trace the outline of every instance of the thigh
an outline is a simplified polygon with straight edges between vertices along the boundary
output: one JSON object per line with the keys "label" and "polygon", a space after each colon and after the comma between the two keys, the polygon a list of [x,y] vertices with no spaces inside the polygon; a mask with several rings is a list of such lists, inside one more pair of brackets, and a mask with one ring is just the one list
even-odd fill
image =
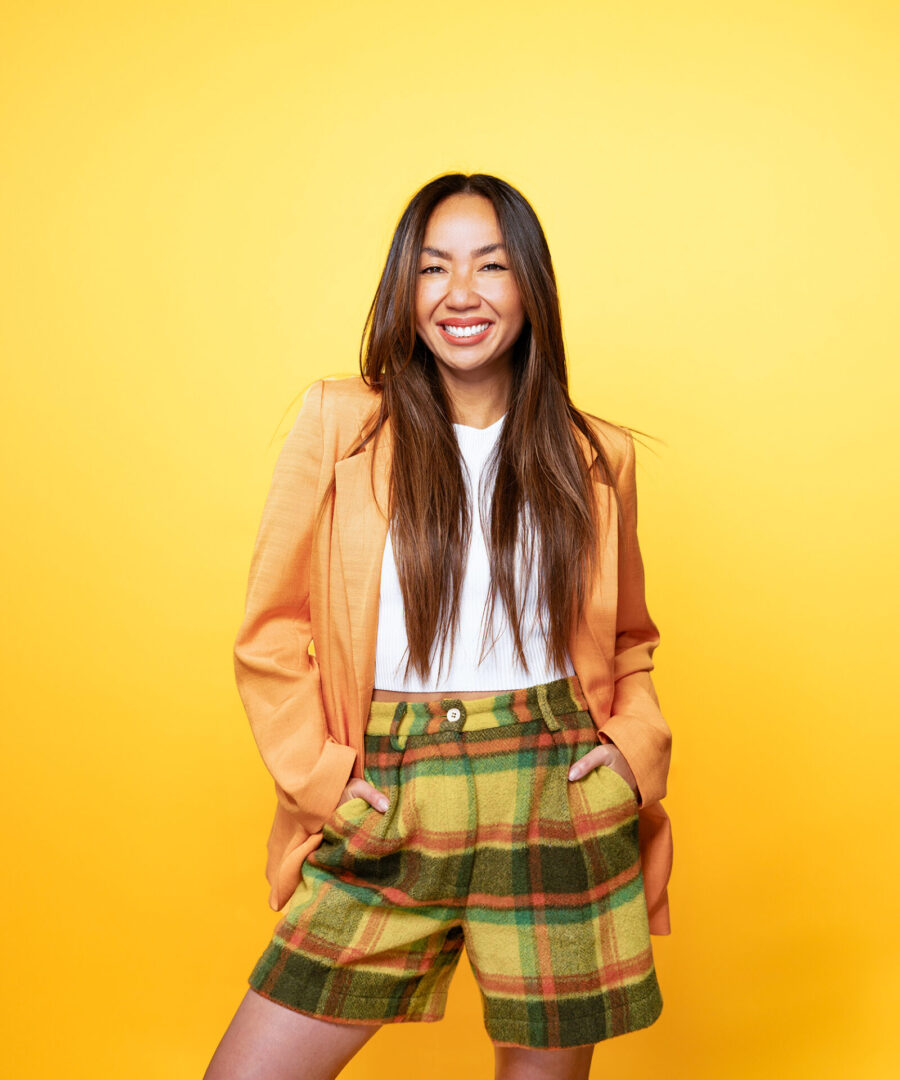
{"label": "thigh", "polygon": [[361,1047],[379,1030],[380,1025],[339,1023],[307,1016],[263,997],[249,988],[214,1053],[203,1080],[332,1080]]}

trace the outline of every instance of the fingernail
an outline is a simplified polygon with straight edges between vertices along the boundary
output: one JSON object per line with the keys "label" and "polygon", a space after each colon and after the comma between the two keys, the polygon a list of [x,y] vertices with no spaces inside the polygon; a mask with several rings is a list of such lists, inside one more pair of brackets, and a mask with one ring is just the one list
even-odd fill
{"label": "fingernail", "polygon": [[389,803],[386,798],[381,798],[377,800],[377,808],[383,812],[388,809]]}
{"label": "fingernail", "polygon": [[568,779],[573,780],[577,778],[580,774],[580,769],[573,767],[568,774]]}

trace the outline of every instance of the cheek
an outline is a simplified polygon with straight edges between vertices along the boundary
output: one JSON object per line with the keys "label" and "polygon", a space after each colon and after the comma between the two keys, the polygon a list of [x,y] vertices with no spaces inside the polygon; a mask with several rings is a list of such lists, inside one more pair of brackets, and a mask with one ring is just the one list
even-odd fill
{"label": "cheek", "polygon": [[426,337],[434,333],[431,323],[427,316],[417,314],[416,321],[416,327],[417,333],[421,336]]}
{"label": "cheek", "polygon": [[419,324],[427,322],[438,298],[434,296],[435,291],[433,287],[429,288],[428,284],[419,284],[416,289],[415,304],[416,319]]}
{"label": "cheek", "polygon": [[525,315],[524,310],[518,290],[508,291],[505,296],[503,309],[508,321],[521,327],[524,322]]}
{"label": "cheek", "polygon": [[485,292],[485,297],[508,322],[513,323],[524,320],[524,310],[518,288],[513,283],[502,283],[498,282],[495,288],[489,293]]}

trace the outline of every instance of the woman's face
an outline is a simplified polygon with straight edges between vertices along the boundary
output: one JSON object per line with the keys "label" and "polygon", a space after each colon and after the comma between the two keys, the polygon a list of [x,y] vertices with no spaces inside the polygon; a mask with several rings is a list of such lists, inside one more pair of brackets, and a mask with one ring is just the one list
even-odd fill
{"label": "woman's face", "polygon": [[428,223],[419,260],[416,297],[417,332],[446,373],[452,376],[477,371],[481,374],[511,366],[512,347],[524,326],[524,312],[492,202],[479,194],[460,194],[447,197],[433,211]]}

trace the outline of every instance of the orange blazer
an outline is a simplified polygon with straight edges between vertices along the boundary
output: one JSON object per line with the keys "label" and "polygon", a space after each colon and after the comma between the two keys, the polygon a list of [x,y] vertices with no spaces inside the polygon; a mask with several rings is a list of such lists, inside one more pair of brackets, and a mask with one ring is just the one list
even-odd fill
{"label": "orange blazer", "polygon": [[[302,861],[321,842],[323,821],[334,811],[351,776],[363,777],[364,731],[373,692],[382,558],[388,530],[386,513],[392,444],[390,419],[361,453],[345,457],[379,400],[379,392],[357,377],[320,379],[311,385],[277,459],[252,556],[244,615],[233,647],[236,682],[261,758],[274,780],[277,804],[267,846],[266,876],[271,888],[269,903],[275,911],[283,907],[299,883]],[[620,536],[612,488],[595,477],[601,512],[601,567],[570,642],[569,652],[601,741],[613,741],[627,760],[638,783],[640,851],[651,934],[670,933],[667,887],[673,862],[670,820],[662,805],[670,760],[671,732],[661,712],[650,674],[660,635],[645,605],[644,572],[638,541],[634,442],[631,435],[605,422],[590,419],[615,470],[623,503],[625,530]],[[314,537],[313,530],[316,510],[333,474],[337,484]],[[576,433],[590,462],[595,456],[585,436]],[[369,469],[374,465],[374,492]]]}

